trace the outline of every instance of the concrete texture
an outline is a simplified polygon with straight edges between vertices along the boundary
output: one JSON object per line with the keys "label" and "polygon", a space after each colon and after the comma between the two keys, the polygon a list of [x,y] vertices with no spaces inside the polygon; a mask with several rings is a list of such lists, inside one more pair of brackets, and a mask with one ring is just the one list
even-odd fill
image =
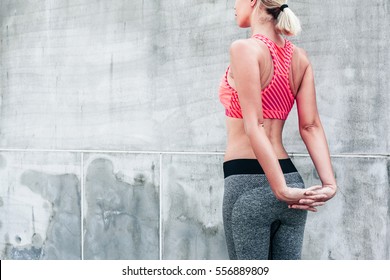
{"label": "concrete texture", "polygon": [[[318,107],[328,136],[331,152],[336,153],[389,154],[390,118],[389,112],[390,100],[389,94],[390,86],[390,54],[387,48],[390,37],[390,33],[387,27],[390,25],[389,6],[390,2],[386,0],[362,1],[353,0],[343,1],[332,0],[328,1],[291,1],[291,5],[303,23],[303,33],[294,41],[300,46],[305,48],[312,62],[315,74]],[[306,152],[304,147],[299,141],[299,135],[296,129],[297,124],[295,111],[290,121],[293,125],[285,130],[285,142],[288,150],[298,152]]]}
{"label": "concrete texture", "polygon": [[[197,1],[53,0],[22,1],[0,0],[0,234],[1,258],[12,259],[96,259],[135,258],[146,259],[225,258],[218,208],[218,197],[223,190],[220,165],[225,146],[225,128],[224,111],[217,97],[218,84],[229,62],[228,48],[233,40],[246,37],[249,31],[237,28],[234,21],[233,0],[223,1],[201,0]],[[390,259],[389,192],[389,141],[390,137],[389,92],[389,0],[289,1],[290,6],[302,21],[303,33],[292,41],[306,50],[312,62],[315,73],[318,106],[334,160],[335,169],[341,185],[340,194],[317,214],[310,214],[303,256],[308,259]],[[295,159],[308,184],[316,180],[297,129],[297,116],[294,108],[285,126],[284,143],[291,154],[304,156]],[[80,227],[81,216],[85,222],[83,236]],[[212,191],[211,197],[201,196]],[[366,186],[375,191],[367,193]],[[163,216],[159,216],[160,203]]]}
{"label": "concrete texture", "polygon": [[[66,2],[53,0],[32,2],[2,0],[0,8],[2,21],[1,59],[4,71],[1,71],[1,85],[2,93],[0,146],[8,148],[93,149],[148,150],[223,150],[224,129],[216,96],[217,82],[226,62],[228,43],[234,38],[228,34],[235,32],[231,5],[199,0],[195,3],[164,1],[122,0],[108,1],[75,0]],[[219,29],[227,23],[232,27],[222,36]],[[175,137],[174,133],[191,136],[187,138]],[[218,123],[217,129],[205,124]]]}
{"label": "concrete texture", "polygon": [[84,259],[159,259],[159,159],[158,155],[121,155],[99,154],[87,154],[84,158],[85,181],[84,228]]}
{"label": "concrete texture", "polygon": [[71,153],[30,153],[0,152],[0,175],[0,259],[81,259],[80,188],[80,164],[79,155]]}
{"label": "concrete texture", "polygon": [[[339,188],[338,194],[316,213],[309,213],[304,242],[303,259],[345,259],[349,260],[372,259],[381,260],[390,259],[390,233],[389,228],[390,222],[389,207],[390,197],[388,161],[384,158],[333,158],[332,160]],[[309,157],[298,157],[293,159],[304,179],[307,188],[321,183]]]}
{"label": "concrete texture", "polygon": [[162,200],[163,210],[163,259],[226,259],[227,253],[222,221],[222,210],[223,184],[222,157],[214,155],[207,156],[193,155],[168,155],[163,157],[162,163],[164,167],[163,180],[163,196]]}

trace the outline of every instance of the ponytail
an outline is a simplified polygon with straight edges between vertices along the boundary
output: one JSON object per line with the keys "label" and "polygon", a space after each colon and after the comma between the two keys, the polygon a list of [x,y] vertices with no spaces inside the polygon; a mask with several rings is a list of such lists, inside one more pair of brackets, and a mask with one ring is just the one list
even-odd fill
{"label": "ponytail", "polygon": [[286,5],[287,0],[260,0],[260,5],[263,5],[268,13],[273,17],[276,22],[275,29],[280,33],[287,36],[293,36],[298,34],[301,30],[301,26],[299,20],[292,10]]}
{"label": "ponytail", "polygon": [[282,34],[288,36],[294,36],[298,34],[301,30],[301,25],[299,20],[292,10],[290,8],[286,7],[279,14],[279,15],[276,21],[277,22],[276,27],[277,30]]}

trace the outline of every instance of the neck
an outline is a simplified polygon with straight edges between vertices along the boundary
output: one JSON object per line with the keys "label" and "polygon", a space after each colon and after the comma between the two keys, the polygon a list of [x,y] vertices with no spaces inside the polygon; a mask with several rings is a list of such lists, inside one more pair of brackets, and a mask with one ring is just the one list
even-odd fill
{"label": "neck", "polygon": [[280,34],[277,33],[275,29],[275,21],[269,19],[269,16],[265,16],[262,12],[259,16],[255,9],[251,16],[250,21],[251,31],[251,35],[257,34],[261,34],[271,39],[276,40],[280,39],[281,38]]}
{"label": "neck", "polygon": [[259,22],[254,23],[256,24],[251,25],[251,35],[257,34],[261,34],[269,38],[274,39],[280,38],[280,35],[276,32],[274,23],[272,21],[268,21],[263,23]]}

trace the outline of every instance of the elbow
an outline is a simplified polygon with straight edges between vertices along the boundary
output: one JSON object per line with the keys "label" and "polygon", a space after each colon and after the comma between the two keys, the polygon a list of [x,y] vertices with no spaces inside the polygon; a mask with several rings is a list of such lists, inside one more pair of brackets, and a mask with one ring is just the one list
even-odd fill
{"label": "elbow", "polygon": [[320,122],[314,122],[312,123],[306,123],[305,125],[301,125],[299,130],[300,134],[301,137],[304,142],[309,141],[312,137],[316,137],[319,133],[322,133],[322,126]]}
{"label": "elbow", "polygon": [[307,122],[300,124],[300,130],[301,134],[304,133],[310,133],[316,131],[323,128],[322,127],[320,122],[317,118],[317,120],[313,120],[312,122]]}
{"label": "elbow", "polygon": [[302,126],[301,126],[300,130],[303,131],[311,131],[319,128],[319,125],[315,123],[310,123],[312,124],[306,124]]}

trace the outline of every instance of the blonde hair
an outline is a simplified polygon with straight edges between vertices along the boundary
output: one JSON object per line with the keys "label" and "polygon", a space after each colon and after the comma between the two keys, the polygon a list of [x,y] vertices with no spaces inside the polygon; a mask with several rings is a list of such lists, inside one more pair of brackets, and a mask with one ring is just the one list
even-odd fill
{"label": "blonde hair", "polygon": [[271,15],[276,22],[275,29],[280,33],[287,36],[293,36],[298,34],[301,30],[301,25],[299,20],[292,10],[288,7],[284,7],[283,12],[280,8],[283,4],[287,4],[287,0],[258,0],[258,6],[263,5],[267,12],[267,13]]}

